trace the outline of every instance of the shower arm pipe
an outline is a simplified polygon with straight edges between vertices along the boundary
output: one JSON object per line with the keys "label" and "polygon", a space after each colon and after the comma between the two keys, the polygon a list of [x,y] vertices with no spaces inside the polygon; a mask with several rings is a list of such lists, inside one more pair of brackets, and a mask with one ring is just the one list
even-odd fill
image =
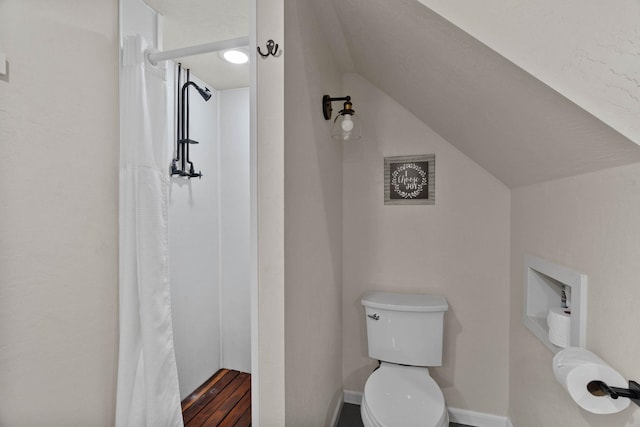
{"label": "shower arm pipe", "polygon": [[145,54],[150,63],[154,65],[161,61],[176,59],[196,55],[220,51],[241,47],[245,47],[249,45],[249,37],[240,37],[238,38],[230,39],[198,45],[182,48],[164,51],[159,51],[147,50]]}

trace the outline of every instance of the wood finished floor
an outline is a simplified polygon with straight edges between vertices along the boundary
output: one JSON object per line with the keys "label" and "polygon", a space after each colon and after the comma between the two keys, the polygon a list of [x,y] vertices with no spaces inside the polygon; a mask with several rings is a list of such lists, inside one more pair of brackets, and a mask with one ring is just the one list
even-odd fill
{"label": "wood finished floor", "polygon": [[227,427],[246,427],[251,426],[251,375],[233,370],[221,369],[189,396],[182,401],[182,412],[185,427],[212,427],[216,426]]}

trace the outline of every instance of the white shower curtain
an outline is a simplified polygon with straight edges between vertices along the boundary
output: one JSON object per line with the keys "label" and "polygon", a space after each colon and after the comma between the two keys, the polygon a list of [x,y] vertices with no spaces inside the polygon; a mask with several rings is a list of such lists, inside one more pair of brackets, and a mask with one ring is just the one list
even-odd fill
{"label": "white shower curtain", "polygon": [[173,341],[169,282],[167,210],[169,181],[165,76],[164,69],[151,66],[144,56],[146,44],[140,35],[125,38],[122,60],[120,173],[120,275],[119,279],[120,329],[119,359],[116,410],[116,427],[166,427],[183,426]]}

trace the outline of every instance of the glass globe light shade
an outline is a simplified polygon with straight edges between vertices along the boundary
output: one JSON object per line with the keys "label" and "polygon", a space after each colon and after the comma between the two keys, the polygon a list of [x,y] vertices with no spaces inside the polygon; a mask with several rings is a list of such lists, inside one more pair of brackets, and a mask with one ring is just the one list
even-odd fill
{"label": "glass globe light shade", "polygon": [[345,113],[341,112],[335,119],[332,131],[332,138],[339,140],[348,141],[358,140],[361,139],[361,131],[359,117],[354,113]]}

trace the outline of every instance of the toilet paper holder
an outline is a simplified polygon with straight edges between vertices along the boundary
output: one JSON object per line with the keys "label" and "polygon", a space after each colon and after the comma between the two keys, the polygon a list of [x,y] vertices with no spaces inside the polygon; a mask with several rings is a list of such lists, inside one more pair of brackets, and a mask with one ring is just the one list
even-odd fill
{"label": "toilet paper holder", "polygon": [[592,394],[596,396],[602,396],[607,395],[613,399],[617,399],[619,397],[624,397],[628,398],[637,405],[640,406],[640,384],[629,379],[629,388],[610,387],[605,382],[598,380],[593,380],[587,386],[587,390]]}

